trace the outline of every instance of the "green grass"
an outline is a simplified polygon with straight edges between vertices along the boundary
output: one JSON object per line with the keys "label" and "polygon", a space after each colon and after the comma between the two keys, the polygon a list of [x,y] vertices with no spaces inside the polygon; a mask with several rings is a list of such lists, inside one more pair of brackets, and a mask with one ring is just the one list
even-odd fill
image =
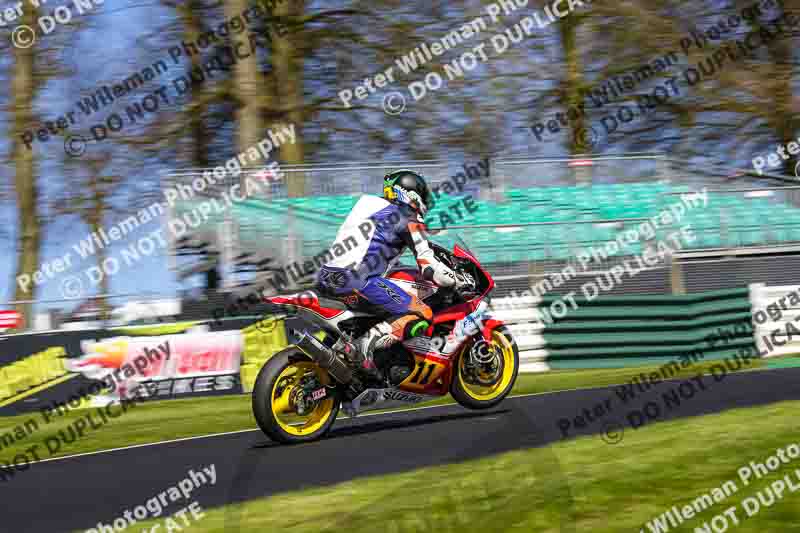
{"label": "green grass", "polygon": [[[44,452],[44,458],[55,457],[206,434],[252,428],[256,427],[250,408],[249,396],[237,395],[147,402],[135,404],[127,411],[98,429],[86,431],[83,437],[52,454],[46,451],[46,438],[54,436],[95,409],[76,409],[47,423],[39,413],[9,417],[0,417],[0,433],[5,433],[33,419],[38,425],[38,430],[33,431],[27,438],[18,440],[9,446],[4,445],[0,453],[0,461],[8,462],[15,454],[36,443]],[[121,409],[115,406],[111,411],[116,415]],[[94,419],[100,421],[99,417],[95,414]]]}
{"label": "green grass", "polygon": [[[33,419],[39,427],[25,438],[1,444],[0,461],[7,462],[33,444],[39,444],[39,454],[44,458],[56,457],[207,434],[252,429],[257,427],[251,408],[249,395],[237,395],[175,400],[153,401],[134,405],[130,410],[96,430],[90,429],[73,443],[63,445],[52,453],[46,449],[47,438],[54,436],[93,410],[77,409],[46,423],[39,413],[10,417],[0,417],[0,436]],[[589,387],[599,387],[623,383],[639,373],[654,371],[655,367],[590,370],[566,370],[537,374],[520,374],[512,394],[528,394]],[[707,369],[710,362],[685,368],[681,375],[689,377]],[[448,396],[426,404],[430,405],[452,403],[452,399]],[[753,362],[753,368],[764,364],[761,360]],[[120,409],[115,406],[114,415]]]}
{"label": "green grass", "polygon": [[[540,374],[528,374],[520,375],[517,387],[521,387],[520,392],[529,393],[592,387],[601,387],[625,383],[633,377],[643,373],[648,375],[652,372],[660,370],[660,366],[649,366],[645,367],[639,367],[604,369],[570,370],[553,370],[549,372]],[[681,370],[675,375],[673,379],[691,377],[701,373],[709,373],[709,369],[720,362],[710,361],[695,364]],[[767,368],[766,360],[754,359],[745,369],[754,369]]]}
{"label": "green grass", "polygon": [[479,460],[420,469],[400,474],[354,480],[333,486],[293,492],[205,511],[205,517],[191,525],[194,532],[245,531],[280,531],[284,533],[373,532],[520,532],[555,533],[560,531],[606,533],[649,531],[646,523],[675,505],[680,508],[731,479],[738,491],[671,531],[693,531],[733,505],[741,524],[728,529],[737,533],[800,532],[800,493],[784,492],[782,499],[748,519],[740,503],[782,476],[792,475],[796,485],[799,481],[793,470],[800,467],[800,458],[745,486],[736,471],[751,461],[763,462],[778,449],[800,441],[796,423],[800,402],[787,402],[763,407],[734,410],[719,414],[654,424],[635,431],[629,430],[620,444],[610,446],[597,437],[587,437],[542,448],[517,451]]}

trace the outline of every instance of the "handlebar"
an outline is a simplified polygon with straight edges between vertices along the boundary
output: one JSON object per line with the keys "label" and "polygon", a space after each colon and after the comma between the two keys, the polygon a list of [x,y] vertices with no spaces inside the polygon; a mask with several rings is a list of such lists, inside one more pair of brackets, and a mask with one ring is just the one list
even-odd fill
{"label": "handlebar", "polygon": [[451,252],[431,241],[430,245],[434,252],[436,258],[453,270],[457,275],[466,276],[470,282],[468,287],[459,289],[453,288],[454,291],[465,300],[468,300],[484,291],[489,282],[481,272],[480,268],[472,261],[468,259],[456,256]]}

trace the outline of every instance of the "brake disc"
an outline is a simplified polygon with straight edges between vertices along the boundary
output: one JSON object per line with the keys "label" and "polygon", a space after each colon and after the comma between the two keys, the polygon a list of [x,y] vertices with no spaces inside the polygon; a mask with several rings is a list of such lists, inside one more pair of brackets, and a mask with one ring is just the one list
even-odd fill
{"label": "brake disc", "polygon": [[[469,353],[469,363],[467,366],[469,370],[469,375],[466,380],[472,384],[483,386],[490,386],[495,384],[501,377],[504,369],[504,362],[500,353],[485,341],[481,340],[473,346]],[[484,377],[488,374],[491,377]]]}

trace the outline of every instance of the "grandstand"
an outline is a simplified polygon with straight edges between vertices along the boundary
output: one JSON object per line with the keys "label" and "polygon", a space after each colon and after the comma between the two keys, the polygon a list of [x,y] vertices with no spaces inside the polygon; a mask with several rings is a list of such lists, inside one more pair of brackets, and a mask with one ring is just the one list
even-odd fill
{"label": "grandstand", "polygon": [[[635,155],[617,158],[546,160],[493,160],[489,183],[470,182],[459,195],[442,194],[427,218],[432,229],[447,227],[434,233],[434,240],[449,247],[460,237],[498,277],[500,292],[526,286],[532,278],[555,271],[585,248],[603,246],[680,199],[680,195],[709,187],[708,204],[705,208],[688,210],[681,224],[690,224],[697,238],[693,245],[693,259],[723,255],[728,256],[793,246],[800,241],[800,210],[792,200],[792,189],[731,187],[730,182],[717,176],[682,172],[677,165],[660,155]],[[359,164],[321,167],[286,168],[285,173],[301,172],[307,188],[328,193],[288,199],[280,186],[269,196],[251,197],[233,204],[224,215],[216,214],[194,231],[212,242],[211,249],[233,248],[228,274],[228,288],[261,281],[277,274],[308,282],[310,277],[301,275],[316,270],[306,263],[323,253],[334,238],[339,225],[365,189],[372,193],[380,190],[380,178],[386,170],[404,165],[418,168],[431,177],[434,187],[454,174],[456,168],[440,161],[416,163],[400,162],[369,166]],[[668,264],[653,268],[655,278],[641,277],[649,292],[671,292],[675,289]],[[595,265],[596,270],[607,268],[616,260],[637,254],[675,228],[662,228],[651,240],[629,244],[616,251],[612,260]],[[176,203],[172,217],[190,212],[202,198]],[[465,196],[475,205],[470,213],[462,207]],[[349,179],[357,174],[370,176],[370,181]],[[218,231],[227,222],[234,231]],[[347,190],[356,182],[359,190]],[[223,234],[222,240],[207,237]],[[649,175],[646,170],[649,164],[654,168]],[[336,176],[327,184],[326,176]],[[547,175],[539,180],[532,175]]]}

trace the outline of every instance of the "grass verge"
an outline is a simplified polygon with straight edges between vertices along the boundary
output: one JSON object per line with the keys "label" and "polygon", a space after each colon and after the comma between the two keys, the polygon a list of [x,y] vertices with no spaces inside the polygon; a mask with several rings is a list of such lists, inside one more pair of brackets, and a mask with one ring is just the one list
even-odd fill
{"label": "grass verge", "polygon": [[[800,485],[800,457],[763,478],[742,483],[736,471],[751,461],[764,462],[780,448],[800,442],[796,429],[796,415],[800,402],[783,403],[655,424],[627,434],[622,442],[612,446],[592,437],[563,442],[550,447],[517,451],[470,462],[425,468],[400,474],[355,480],[330,487],[310,489],[204,511],[205,517],[192,524],[192,531],[281,531],[285,533],[372,532],[522,532],[554,533],[562,531],[604,533],[651,531],[647,523],[674,506],[681,508],[730,480],[737,489],[671,531],[704,531],[704,524],[733,506],[738,526],[729,518],[729,530],[744,533],[800,531],[800,494],[786,490],[777,502],[748,518],[742,502],[788,474]],[[238,529],[229,520],[236,512]],[[136,527],[152,527],[156,521]]]}

